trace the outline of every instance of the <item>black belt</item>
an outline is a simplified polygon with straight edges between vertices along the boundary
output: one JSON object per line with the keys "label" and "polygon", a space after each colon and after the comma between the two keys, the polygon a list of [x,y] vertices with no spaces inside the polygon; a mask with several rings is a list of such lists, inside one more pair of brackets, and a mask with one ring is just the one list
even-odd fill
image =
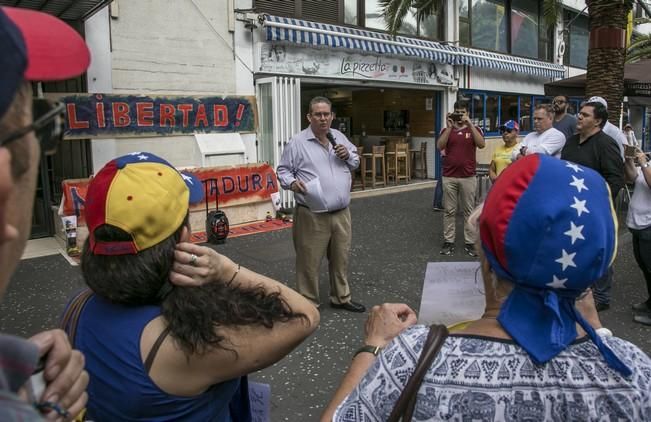
{"label": "black belt", "polygon": [[[334,214],[337,213],[346,209],[348,207],[344,207],[346,208],[343,208],[331,211],[326,211],[322,213]],[[307,209],[311,211],[309,207],[303,204],[297,203],[296,202],[297,207],[302,207]],[[315,213],[318,214],[322,214],[320,213]]]}

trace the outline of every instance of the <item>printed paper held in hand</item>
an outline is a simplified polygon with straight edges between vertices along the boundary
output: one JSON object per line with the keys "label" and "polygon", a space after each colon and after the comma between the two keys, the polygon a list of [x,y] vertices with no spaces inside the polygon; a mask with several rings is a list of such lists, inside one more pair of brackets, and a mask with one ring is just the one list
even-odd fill
{"label": "printed paper held in hand", "polygon": [[435,263],[428,263],[425,276],[419,314],[419,323],[425,324],[440,323],[449,326],[458,322],[474,320],[480,318],[484,311],[485,306],[484,289],[483,281],[478,262],[439,262]]}
{"label": "printed paper held in hand", "polygon": [[315,212],[322,212],[327,211],[327,206],[323,200],[323,194],[320,182],[318,177],[315,178],[307,182],[305,182],[306,192],[303,196],[305,203],[310,209],[310,211]]}

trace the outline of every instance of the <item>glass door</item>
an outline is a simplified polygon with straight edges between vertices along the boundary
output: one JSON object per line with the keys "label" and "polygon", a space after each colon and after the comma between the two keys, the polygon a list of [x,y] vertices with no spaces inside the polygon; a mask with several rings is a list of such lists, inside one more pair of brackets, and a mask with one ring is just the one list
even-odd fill
{"label": "glass door", "polygon": [[[256,80],[256,88],[259,122],[258,140],[257,147],[258,161],[268,163],[275,169],[282,154],[283,149],[292,135],[300,131],[300,79],[288,77],[271,77]],[[290,209],[294,206],[293,192],[280,189],[281,199],[281,207]]]}

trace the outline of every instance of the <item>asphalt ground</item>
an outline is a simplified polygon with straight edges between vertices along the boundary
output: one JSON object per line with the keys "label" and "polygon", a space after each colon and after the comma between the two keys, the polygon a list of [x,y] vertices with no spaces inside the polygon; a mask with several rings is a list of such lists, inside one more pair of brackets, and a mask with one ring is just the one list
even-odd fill
{"label": "asphalt ground", "polygon": [[[357,198],[352,201],[353,241],[350,260],[350,277],[353,299],[369,307],[386,302],[405,302],[418,311],[427,262],[474,260],[464,254],[460,215],[458,219],[456,256],[444,257],[438,254],[442,241],[442,214],[431,209],[433,189],[429,188],[369,197]],[[273,421],[317,420],[322,410],[331,397],[346,369],[354,352],[362,343],[366,314],[356,314],[328,307],[328,285],[327,268],[324,261],[321,270],[321,325],[315,333],[284,359],[271,367],[251,375],[252,380],[271,384],[271,413]],[[78,268],[70,266],[61,255],[22,260],[0,309],[0,331],[27,336],[54,325],[70,294],[84,285]],[[651,328],[633,322],[630,306],[646,298],[643,277],[633,257],[630,233],[620,224],[618,256],[615,262],[615,278],[611,308],[601,314],[603,323],[617,335],[636,344],[647,353],[651,354]],[[215,249],[244,266],[294,286],[294,254],[290,229],[230,239]]]}

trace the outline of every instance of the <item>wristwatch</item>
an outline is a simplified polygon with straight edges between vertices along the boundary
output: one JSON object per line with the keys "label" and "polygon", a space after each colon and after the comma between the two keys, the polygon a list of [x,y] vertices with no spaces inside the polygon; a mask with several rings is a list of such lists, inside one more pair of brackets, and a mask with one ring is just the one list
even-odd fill
{"label": "wristwatch", "polygon": [[353,356],[354,359],[358,354],[365,352],[372,353],[375,357],[379,354],[382,349],[382,347],[369,345],[364,345],[357,350]]}

